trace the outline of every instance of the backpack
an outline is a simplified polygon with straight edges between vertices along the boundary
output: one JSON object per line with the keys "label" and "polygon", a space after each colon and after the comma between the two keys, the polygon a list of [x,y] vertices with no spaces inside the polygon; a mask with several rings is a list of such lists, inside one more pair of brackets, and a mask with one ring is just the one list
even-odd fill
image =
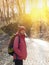
{"label": "backpack", "polygon": [[[16,35],[15,35],[11,38],[8,48],[8,54],[12,56],[13,56],[14,53],[13,46]],[[18,42],[19,40],[18,44],[20,43],[20,37],[18,35]],[[19,46],[20,45],[18,45],[18,46]]]}

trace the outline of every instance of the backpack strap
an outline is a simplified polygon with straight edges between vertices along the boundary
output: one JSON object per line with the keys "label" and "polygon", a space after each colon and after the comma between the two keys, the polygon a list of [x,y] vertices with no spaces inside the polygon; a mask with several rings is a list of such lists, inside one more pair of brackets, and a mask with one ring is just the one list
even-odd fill
{"label": "backpack strap", "polygon": [[18,47],[19,49],[20,40],[20,36],[18,36]]}
{"label": "backpack strap", "polygon": [[19,42],[17,43],[20,43],[20,36],[18,36],[18,40]]}

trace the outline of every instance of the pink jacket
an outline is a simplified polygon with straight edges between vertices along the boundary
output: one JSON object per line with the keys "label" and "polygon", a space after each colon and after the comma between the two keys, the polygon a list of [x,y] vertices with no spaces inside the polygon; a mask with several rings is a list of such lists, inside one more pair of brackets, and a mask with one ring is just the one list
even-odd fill
{"label": "pink jacket", "polygon": [[[17,57],[16,55],[17,54],[18,56],[18,58],[18,59],[23,60],[21,59],[26,59],[27,55],[27,52],[25,39],[25,35],[21,35],[17,34],[14,41],[14,46],[13,47],[15,53],[16,53],[15,55],[14,53],[13,58],[16,59]],[[20,36],[20,42],[19,44],[18,42],[18,36]],[[18,47],[18,43],[19,45],[19,49]]]}

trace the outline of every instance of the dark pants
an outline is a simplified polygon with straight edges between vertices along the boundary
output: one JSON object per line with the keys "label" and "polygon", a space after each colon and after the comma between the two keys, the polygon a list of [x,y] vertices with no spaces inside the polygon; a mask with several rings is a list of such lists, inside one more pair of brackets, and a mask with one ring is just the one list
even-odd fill
{"label": "dark pants", "polygon": [[16,60],[15,63],[15,65],[23,65],[23,60]]}

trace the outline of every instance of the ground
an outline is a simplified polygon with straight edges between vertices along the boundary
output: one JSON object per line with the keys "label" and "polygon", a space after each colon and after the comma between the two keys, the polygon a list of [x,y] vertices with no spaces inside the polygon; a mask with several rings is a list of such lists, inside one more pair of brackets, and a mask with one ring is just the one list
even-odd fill
{"label": "ground", "polygon": [[[22,61],[24,62],[24,65],[49,65],[49,42],[47,42],[43,40],[38,39],[26,38],[27,51],[28,55],[26,59],[27,60]],[[3,58],[4,56],[4,58],[1,62],[0,60],[0,65],[13,65],[15,64],[11,61],[13,61],[12,57],[8,55],[7,50],[7,48],[6,48],[3,50],[4,53]],[[4,51],[6,50],[6,52],[5,52]]]}

